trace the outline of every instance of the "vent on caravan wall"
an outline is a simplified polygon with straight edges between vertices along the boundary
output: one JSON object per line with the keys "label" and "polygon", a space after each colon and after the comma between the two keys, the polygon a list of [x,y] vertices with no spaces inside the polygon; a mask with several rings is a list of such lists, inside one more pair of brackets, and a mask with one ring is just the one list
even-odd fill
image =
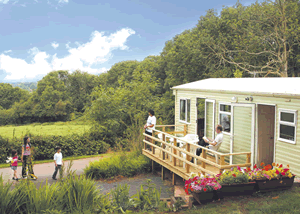
{"label": "vent on caravan wall", "polygon": [[253,97],[251,95],[250,97],[246,97],[245,100],[248,101],[253,101]]}

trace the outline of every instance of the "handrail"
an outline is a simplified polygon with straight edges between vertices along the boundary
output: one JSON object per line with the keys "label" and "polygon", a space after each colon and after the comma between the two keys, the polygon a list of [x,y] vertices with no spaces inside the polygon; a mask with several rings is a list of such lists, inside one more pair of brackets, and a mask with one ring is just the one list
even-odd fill
{"label": "handrail", "polygon": [[[142,133],[146,136],[161,143],[168,145],[170,147],[174,148],[179,151],[186,153],[186,154],[195,158],[203,161],[207,163],[215,166],[220,169],[221,169],[220,166],[222,166],[211,161],[206,159],[199,156],[194,155],[194,154],[189,152],[185,150],[180,148],[181,147],[174,146],[171,144],[165,142],[157,138],[151,136],[144,133]],[[151,144],[150,142],[147,144]],[[144,139],[143,141],[145,141]],[[147,140],[146,142],[148,142]]]}
{"label": "handrail", "polygon": [[177,159],[182,161],[190,165],[194,166],[194,167],[199,169],[200,170],[210,174],[215,174],[209,170],[208,170],[204,168],[202,168],[202,167],[190,162],[191,161],[187,161],[186,159],[180,157],[180,156],[173,154],[167,150],[164,149],[156,145],[151,145],[153,144],[148,141],[144,140],[142,141],[158,149],[163,151],[164,152],[168,153],[169,155],[173,157],[175,156]]}
{"label": "handrail", "polygon": [[[165,153],[169,154],[173,159],[175,167],[177,159],[187,164],[186,173],[189,173],[190,167],[191,166],[195,167],[204,173],[213,173],[205,168],[206,164],[208,164],[217,168],[222,172],[223,170],[238,166],[242,167],[246,167],[251,166],[250,160],[251,152],[229,153],[224,154],[207,148],[190,142],[186,140],[156,129],[152,129],[154,134],[155,132],[162,133],[163,138],[162,140],[156,137],[143,133],[146,138],[143,142],[145,143],[143,151],[146,151],[146,144],[150,145],[153,149],[153,156],[155,153],[155,149],[153,148],[157,148],[164,153],[162,159],[165,160]],[[246,163],[242,164],[237,164],[225,165],[224,157],[233,155],[247,155]],[[177,144],[173,145],[170,143],[166,142],[166,138],[173,138],[175,143],[179,141],[186,143],[187,150],[181,148],[177,146]],[[207,152],[220,156],[220,164],[209,160],[206,157]],[[190,152],[191,145],[194,147],[203,149],[203,157],[197,155]],[[191,157],[196,158],[194,159],[202,161],[202,167],[190,162]],[[187,158],[182,158],[175,153],[179,152],[185,153]],[[165,149],[164,150],[165,146],[170,146],[168,147],[173,148],[174,154]],[[162,143],[163,148],[154,144],[153,141]],[[150,142],[146,140],[147,138],[152,140]]]}
{"label": "handrail", "polygon": [[185,124],[181,124],[183,125],[156,125],[156,127],[167,127],[180,126],[185,126]]}
{"label": "handrail", "polygon": [[[151,129],[156,132],[164,133],[166,137],[171,138],[175,138],[179,140],[194,146],[195,147],[197,147],[210,152],[211,153],[217,154],[217,155],[221,156],[225,156],[238,155],[251,154],[251,152],[247,152],[233,153],[220,153],[220,152],[209,149],[206,147],[201,146],[196,144],[190,143],[189,141],[182,139],[179,137],[174,136],[166,133],[162,131],[154,129]],[[161,140],[157,138],[155,138],[158,140]],[[146,135],[149,136],[151,135]]]}

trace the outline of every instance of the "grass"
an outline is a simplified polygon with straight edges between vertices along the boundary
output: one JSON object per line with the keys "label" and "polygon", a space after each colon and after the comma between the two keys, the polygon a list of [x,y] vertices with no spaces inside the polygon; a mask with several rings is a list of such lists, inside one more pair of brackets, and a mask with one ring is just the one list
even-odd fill
{"label": "grass", "polygon": [[[71,160],[75,160],[88,158],[97,157],[109,158],[114,156],[120,153],[116,152],[110,152],[112,153],[108,153],[96,155],[89,155],[79,156],[75,156],[63,158],[64,161]],[[53,162],[53,159],[48,159],[50,160],[36,160],[35,159],[34,164],[38,164],[47,163]],[[8,168],[9,166],[9,164],[3,163],[5,164],[0,164],[0,168]],[[22,166],[22,163],[17,164],[20,166]]]}
{"label": "grass", "polygon": [[25,125],[19,125],[21,126],[13,125],[1,126],[0,132],[0,136],[10,139],[15,138],[19,138],[24,137],[25,133],[30,133],[34,135],[58,135],[62,136],[69,135],[73,133],[80,134],[82,134],[87,131],[91,128],[91,125],[86,124],[82,122],[72,121],[68,122],[64,122],[40,123],[36,123]]}

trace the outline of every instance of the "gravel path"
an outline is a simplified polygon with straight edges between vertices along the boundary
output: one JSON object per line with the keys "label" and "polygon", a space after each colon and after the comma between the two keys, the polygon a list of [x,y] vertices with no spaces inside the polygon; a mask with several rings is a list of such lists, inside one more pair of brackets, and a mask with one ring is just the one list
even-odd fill
{"label": "gravel path", "polygon": [[[155,184],[157,189],[162,189],[161,194],[161,198],[168,198],[173,195],[173,187],[170,182],[163,181],[159,175],[151,174],[142,174],[144,175],[139,175],[132,178],[125,178],[118,180],[114,182],[110,181],[95,181],[98,188],[102,189],[101,193],[106,193],[115,188],[119,184],[123,184],[127,183],[130,187],[129,195],[131,196],[137,193],[137,189],[139,189],[141,184],[145,183],[147,179],[151,179],[152,183]],[[34,165],[34,172],[38,179],[39,180],[33,180],[37,187],[38,188],[42,182],[42,187],[46,182],[47,179],[49,184],[57,182],[51,178],[54,171],[54,163],[44,163],[42,164],[38,164]],[[89,162],[101,159],[103,157],[94,157],[90,158],[75,160],[73,162],[72,170],[76,170],[76,174],[78,175],[83,173],[83,169],[89,164]],[[12,181],[12,171],[10,168],[1,168],[0,171],[5,182]],[[19,164],[17,171],[20,179],[21,176],[22,164]],[[66,166],[67,166],[70,161],[64,161]],[[14,183],[18,181],[13,181]]]}

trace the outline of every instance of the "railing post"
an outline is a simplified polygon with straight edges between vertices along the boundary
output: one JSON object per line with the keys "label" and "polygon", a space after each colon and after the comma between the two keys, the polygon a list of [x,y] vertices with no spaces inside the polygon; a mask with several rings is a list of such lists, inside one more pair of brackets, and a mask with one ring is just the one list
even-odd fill
{"label": "railing post", "polygon": [[[165,132],[164,134],[163,132],[162,137],[163,142],[166,142],[165,141]],[[163,160],[165,160],[165,152],[163,151],[163,155],[161,156],[163,156]],[[162,147],[164,150],[165,148],[166,147],[164,143],[162,145]]]}
{"label": "railing post", "polygon": [[[224,156],[220,156],[220,162],[221,168],[224,164],[225,166],[225,161]],[[219,172],[222,173],[223,171],[222,167]]]}
{"label": "railing post", "polygon": [[251,162],[250,159],[251,161],[251,154],[247,154],[246,164],[247,162],[247,164]]}
{"label": "railing post", "polygon": [[[187,168],[186,166],[186,172],[189,173],[190,171],[190,165],[186,163]],[[190,145],[188,142],[187,145],[186,151],[189,152],[190,152]],[[190,160],[190,155],[186,154],[186,158],[189,162]]]}
{"label": "railing post", "polygon": [[164,128],[163,126],[162,131],[165,132],[165,127]]}
{"label": "railing post", "polygon": [[[144,145],[144,150],[146,150],[146,148],[147,144],[144,142],[143,141]],[[144,136],[144,140],[146,140],[146,136]]]}
{"label": "railing post", "polygon": [[[206,159],[206,150],[204,149],[202,149],[202,154],[204,159]],[[206,164],[203,160],[202,163],[202,168],[206,169],[204,168],[206,168]],[[205,173],[203,170],[202,174],[205,175]]]}
{"label": "railing post", "polygon": [[[176,166],[176,159],[175,154],[176,156],[177,151],[174,147],[173,150],[173,154],[174,152],[173,161],[173,166]],[[174,141],[174,146],[178,147],[177,146],[177,140],[175,137],[174,139],[173,143]]]}
{"label": "railing post", "polygon": [[[152,154],[155,154],[155,147],[153,145],[154,144],[153,141],[154,141],[151,137],[150,141],[152,145],[151,145],[152,149]],[[154,135],[154,129],[152,132],[152,138]]]}
{"label": "railing post", "polygon": [[185,124],[184,127],[184,137],[187,133],[187,124]]}

